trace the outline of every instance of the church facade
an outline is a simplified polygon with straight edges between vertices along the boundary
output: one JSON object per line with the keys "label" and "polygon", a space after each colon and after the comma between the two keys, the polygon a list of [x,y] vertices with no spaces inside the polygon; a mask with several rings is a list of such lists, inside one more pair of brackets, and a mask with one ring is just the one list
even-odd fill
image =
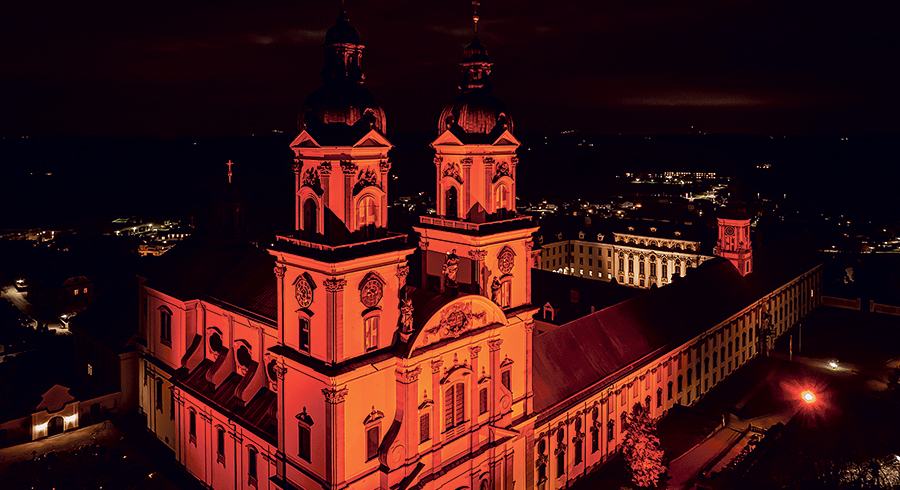
{"label": "church facade", "polygon": [[[198,239],[177,245],[141,284],[140,408],[150,429],[197,480],[215,489],[468,488],[472,489],[562,488],[615,454],[622,441],[621,414],[636,403],[645,404],[655,418],[677,403],[689,405],[770,344],[771,340],[817,305],[821,294],[821,265],[777,269],[776,275],[740,274],[728,260],[713,259],[696,275],[536,336],[530,272],[541,262],[541,250],[532,248],[537,227],[515,207],[518,142],[510,113],[491,93],[489,53],[476,37],[463,53],[461,93],[446,106],[439,119],[434,162],[438,216],[424,216],[414,228],[417,239],[388,230],[387,207],[389,162],[385,111],[363,85],[360,35],[342,12],[324,40],[323,86],[308,97],[300,110],[299,135],[293,140],[295,187],[293,231],[281,234],[265,248],[234,242]],[[697,290],[704,287],[721,295],[699,313],[681,299]],[[682,318],[675,322],[634,314],[654,309],[656,303],[673,304]],[[617,335],[628,348],[612,352],[606,339]],[[574,369],[571,361],[581,357],[589,369]]]}

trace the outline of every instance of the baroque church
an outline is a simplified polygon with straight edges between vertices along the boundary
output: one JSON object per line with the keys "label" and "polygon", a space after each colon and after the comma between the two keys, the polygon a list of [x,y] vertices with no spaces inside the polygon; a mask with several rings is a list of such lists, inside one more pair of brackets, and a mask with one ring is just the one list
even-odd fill
{"label": "baroque church", "polygon": [[294,155],[294,226],[265,247],[210,236],[178,244],[141,281],[139,405],[149,430],[173,451],[173,457],[203,484],[214,489],[460,489],[563,488],[617,454],[623,440],[622,417],[637,403],[658,418],[676,404],[690,405],[820,304],[821,265],[773,250],[750,250],[749,219],[723,220],[716,255],[683,279],[538,334],[532,297],[532,271],[540,267],[541,249],[533,249],[537,225],[516,211],[517,147],[513,119],[502,102],[491,94],[489,53],[476,36],[463,52],[460,92],[440,113],[434,148],[436,215],[420,217],[412,235],[392,232],[388,226],[389,142],[386,136],[386,114],[373,94],[363,86],[361,37],[342,10],[324,40],[323,86],[308,96],[300,109],[298,134],[290,145]]}

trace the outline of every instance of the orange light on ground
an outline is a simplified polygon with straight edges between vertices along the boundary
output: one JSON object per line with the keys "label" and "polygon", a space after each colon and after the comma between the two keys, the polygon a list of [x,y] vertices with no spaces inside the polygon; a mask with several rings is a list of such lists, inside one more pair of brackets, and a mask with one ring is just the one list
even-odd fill
{"label": "orange light on ground", "polygon": [[814,403],[816,401],[816,397],[814,393],[808,390],[801,393],[801,398],[805,403],[810,404]]}

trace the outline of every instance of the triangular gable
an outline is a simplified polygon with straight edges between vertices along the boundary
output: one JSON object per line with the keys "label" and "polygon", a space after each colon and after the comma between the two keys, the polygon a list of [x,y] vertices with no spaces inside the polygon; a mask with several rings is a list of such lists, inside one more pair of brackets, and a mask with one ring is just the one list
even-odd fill
{"label": "triangular gable", "polygon": [[521,142],[517,139],[507,130],[505,130],[492,145],[497,146],[520,146]]}
{"label": "triangular gable", "polygon": [[449,130],[448,130],[443,133],[433,142],[432,141],[432,146],[450,145],[455,146],[463,146],[463,142],[455,135]]}
{"label": "triangular gable", "polygon": [[305,130],[304,130],[291,142],[290,147],[321,147],[310,134]]}
{"label": "triangular gable", "polygon": [[372,129],[357,142],[352,147],[392,147],[392,145],[377,129]]}

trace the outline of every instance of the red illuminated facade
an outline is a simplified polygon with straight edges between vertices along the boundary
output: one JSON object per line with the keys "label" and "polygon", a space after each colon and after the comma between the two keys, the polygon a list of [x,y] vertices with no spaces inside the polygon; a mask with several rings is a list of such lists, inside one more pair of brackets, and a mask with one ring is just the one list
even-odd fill
{"label": "red illuminated facade", "polygon": [[[814,309],[820,295],[821,269],[818,264],[758,286],[721,267],[708,280],[730,282],[731,302],[718,302],[723,316],[698,318],[681,336],[638,336],[651,326],[640,312],[703,279],[700,273],[641,298],[649,305],[624,302],[621,315],[560,326],[552,338],[536,335],[530,276],[541,251],[532,249],[536,225],[516,212],[517,141],[507,108],[491,94],[489,53],[476,37],[463,53],[461,93],[440,113],[434,158],[437,216],[424,216],[415,227],[419,242],[388,230],[386,208],[390,167],[385,112],[363,84],[360,37],[343,12],[325,37],[323,85],[304,101],[294,142],[294,227],[265,248],[219,240],[178,244],[142,286],[140,404],[150,429],[197,479],[216,489],[325,489],[563,488],[615,454],[624,437],[616,421],[635,402],[658,396],[650,414],[657,418],[676,403],[691,404],[726,375],[723,353],[721,375],[707,373],[701,393],[699,371],[695,392],[688,370],[719,341],[728,344],[728,374],[759,351],[752,340],[764,310],[797,299],[783,327]],[[610,351],[617,343],[598,333],[600,325],[612,332],[635,332],[626,357]],[[687,374],[691,391],[671,390]]]}

